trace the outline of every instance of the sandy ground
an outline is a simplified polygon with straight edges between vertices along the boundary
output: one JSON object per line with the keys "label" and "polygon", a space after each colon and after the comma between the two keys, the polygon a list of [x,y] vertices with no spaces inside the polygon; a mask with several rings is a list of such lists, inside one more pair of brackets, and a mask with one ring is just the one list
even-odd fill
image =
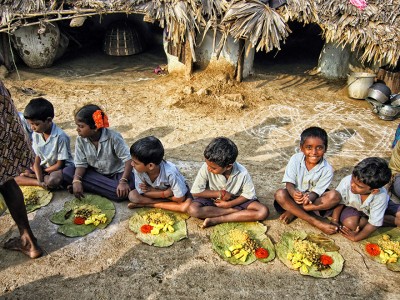
{"label": "sandy ground", "polygon": [[[194,75],[190,80],[169,75],[157,76],[152,71],[157,65],[166,63],[165,56],[156,51],[149,51],[140,55],[128,57],[110,57],[100,53],[82,53],[77,57],[64,59],[48,69],[34,70],[19,65],[18,72],[4,79],[20,111],[33,96],[24,94],[22,88],[31,88],[54,103],[56,111],[55,122],[69,134],[74,144],[76,136],[72,110],[90,101],[103,106],[109,115],[111,126],[122,134],[129,145],[139,137],[154,135],[161,139],[166,149],[166,158],[177,164],[191,184],[203,160],[202,152],[212,137],[227,136],[237,143],[240,153],[238,160],[250,170],[260,200],[270,208],[271,216],[263,222],[268,228],[267,233],[276,243],[284,231],[296,229],[319,232],[303,221],[297,220],[289,225],[280,223],[272,205],[274,191],[280,187],[284,169],[291,155],[298,151],[299,136],[302,130],[313,125],[324,127],[329,135],[329,148],[326,156],[337,171],[332,186],[336,186],[341,178],[349,173],[356,162],[368,156],[390,157],[390,145],[398,122],[380,120],[373,114],[365,101],[348,99],[344,81],[332,82],[303,74],[309,66],[300,64],[273,66],[258,60],[254,75],[241,83],[234,82],[222,73],[210,72]],[[0,249],[0,298],[6,299],[155,299],[280,299],[287,297],[302,299],[398,299],[399,275],[370,260],[363,254],[359,244],[348,241],[339,234],[332,235],[346,261],[343,272],[333,279],[317,279],[301,275],[287,268],[277,259],[267,264],[256,262],[248,266],[234,266],[224,262],[212,249],[208,238],[213,228],[199,229],[201,221],[192,217],[188,221],[188,238],[166,248],[157,248],[142,244],[128,228],[128,221],[132,213],[124,203],[116,205],[116,217],[105,230],[98,230],[82,238],[68,238],[57,233],[57,226],[48,221],[50,216],[73,197],[66,192],[58,191],[49,205],[29,214],[32,227],[46,253],[43,257],[33,261],[18,253]],[[9,215],[0,218],[0,243],[19,233]]]}

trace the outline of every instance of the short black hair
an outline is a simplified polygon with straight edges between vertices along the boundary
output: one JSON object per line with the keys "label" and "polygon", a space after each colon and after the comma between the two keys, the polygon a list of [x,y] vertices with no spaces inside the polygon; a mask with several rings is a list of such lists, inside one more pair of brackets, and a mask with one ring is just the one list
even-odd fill
{"label": "short black hair", "polygon": [[25,108],[24,112],[23,114],[25,119],[34,120],[38,120],[45,121],[49,118],[54,118],[54,107],[51,102],[44,98],[40,97],[39,98],[35,98],[30,100],[30,101]]}
{"label": "short black hair", "polygon": [[204,157],[208,160],[215,163],[221,167],[225,167],[235,162],[238,155],[238,149],[233,141],[225,137],[217,137],[210,142],[204,151]]}
{"label": "short black hair", "polygon": [[370,157],[364,159],[355,166],[352,173],[358,180],[367,185],[372,189],[380,188],[387,184],[390,180],[392,174],[387,162],[383,159],[378,157]]}
{"label": "short black hair", "polygon": [[92,104],[87,104],[82,107],[76,111],[75,112],[75,117],[77,121],[82,122],[88,125],[91,129],[95,129],[97,128],[95,124],[95,122],[93,118],[93,114],[98,110],[102,110],[98,105]]}
{"label": "short black hair", "polygon": [[300,139],[300,145],[302,146],[305,142],[307,138],[314,137],[320,138],[323,142],[326,150],[328,147],[328,137],[327,132],[323,129],[319,127],[308,127],[310,128],[306,128],[301,134]]}
{"label": "short black hair", "polygon": [[138,140],[131,145],[130,149],[130,153],[133,158],[135,158],[141,162],[146,165],[150,163],[155,163],[153,164],[159,165],[162,161],[164,157],[164,148],[160,140],[153,136],[148,136]]}

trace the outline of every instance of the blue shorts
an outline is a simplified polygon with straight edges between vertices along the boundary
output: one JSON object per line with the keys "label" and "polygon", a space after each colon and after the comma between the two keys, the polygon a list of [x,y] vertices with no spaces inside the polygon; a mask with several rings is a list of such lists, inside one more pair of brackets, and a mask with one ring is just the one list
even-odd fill
{"label": "blue shorts", "polygon": [[[208,198],[194,198],[193,201],[194,202],[201,204],[201,207],[206,206],[216,206],[214,203],[215,200]],[[232,208],[239,210],[244,210],[252,203],[256,201],[256,202],[260,202],[259,201],[258,199],[251,199],[253,200],[248,200],[241,204],[233,207]]]}
{"label": "blue shorts", "polygon": [[390,215],[395,216],[400,210],[400,204],[393,202],[395,201],[389,200],[387,210],[386,208],[385,215]]}

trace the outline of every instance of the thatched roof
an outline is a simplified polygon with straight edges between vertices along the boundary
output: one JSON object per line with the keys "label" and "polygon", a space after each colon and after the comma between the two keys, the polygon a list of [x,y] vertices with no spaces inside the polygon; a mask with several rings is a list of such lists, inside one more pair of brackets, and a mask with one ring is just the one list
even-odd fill
{"label": "thatched roof", "polygon": [[380,64],[388,63],[393,66],[397,65],[400,55],[400,0],[369,0],[368,5],[364,10],[360,10],[351,4],[349,0],[287,0],[288,5],[275,10],[266,5],[260,0],[178,0],[84,0],[80,1],[56,0],[49,1],[41,0],[36,1],[16,0],[0,0],[0,31],[11,32],[19,27],[34,24],[44,24],[65,19],[71,19],[78,16],[88,16],[100,14],[123,13],[129,14],[133,13],[145,15],[145,20],[157,21],[161,27],[168,27],[168,39],[175,44],[189,41],[194,56],[195,36],[200,32],[211,30],[217,30],[223,33],[217,50],[221,49],[228,35],[236,39],[246,39],[250,42],[250,46],[260,50],[270,51],[275,48],[280,49],[280,44],[291,33],[287,23],[290,19],[305,23],[316,23],[322,28],[323,36],[328,42],[333,42],[343,46],[350,45],[352,50],[359,50],[362,61],[373,62]]}

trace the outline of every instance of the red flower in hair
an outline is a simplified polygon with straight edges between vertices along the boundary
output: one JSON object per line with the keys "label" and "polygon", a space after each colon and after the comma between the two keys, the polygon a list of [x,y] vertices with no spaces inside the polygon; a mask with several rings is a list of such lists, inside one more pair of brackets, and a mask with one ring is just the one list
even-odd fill
{"label": "red flower in hair", "polygon": [[108,117],[100,110],[96,110],[93,114],[92,116],[95,123],[96,128],[100,129],[101,128],[105,128],[109,127]]}
{"label": "red flower in hair", "polygon": [[255,251],[255,255],[257,259],[263,259],[268,257],[269,255],[269,253],[267,249],[263,248],[257,248]]}
{"label": "red flower in hair", "polygon": [[379,245],[371,243],[367,243],[369,244],[366,244],[365,248],[367,253],[372,256],[377,256],[379,255],[381,250],[379,246]]}
{"label": "red flower in hair", "polygon": [[322,265],[327,266],[331,265],[334,262],[332,257],[331,257],[327,255],[324,254],[320,256],[320,263],[321,261]]}
{"label": "red flower in hair", "polygon": [[154,227],[148,224],[144,224],[146,225],[142,225],[140,229],[142,233],[146,234],[150,233],[153,228]]}

